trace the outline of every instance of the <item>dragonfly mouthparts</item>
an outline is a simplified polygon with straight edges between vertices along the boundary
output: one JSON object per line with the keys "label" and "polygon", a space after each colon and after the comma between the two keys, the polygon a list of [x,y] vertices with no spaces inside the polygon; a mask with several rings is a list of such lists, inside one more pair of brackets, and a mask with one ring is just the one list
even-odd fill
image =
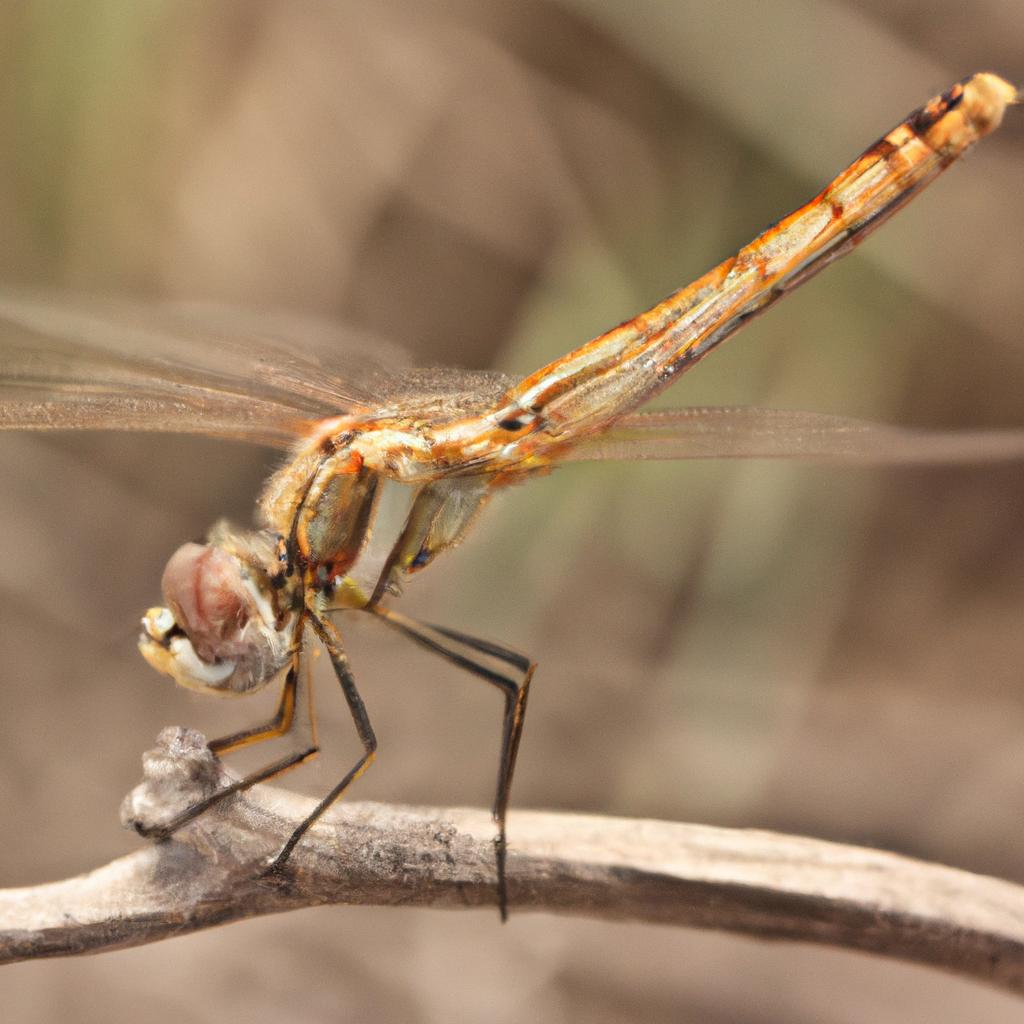
{"label": "dragonfly mouthparts", "polygon": [[228,683],[236,668],[236,661],[209,662],[202,660],[169,609],[161,607],[155,607],[148,610],[142,620],[143,631],[139,638],[139,649],[146,661],[160,673],[171,676],[178,684],[190,689],[205,691],[221,691]]}

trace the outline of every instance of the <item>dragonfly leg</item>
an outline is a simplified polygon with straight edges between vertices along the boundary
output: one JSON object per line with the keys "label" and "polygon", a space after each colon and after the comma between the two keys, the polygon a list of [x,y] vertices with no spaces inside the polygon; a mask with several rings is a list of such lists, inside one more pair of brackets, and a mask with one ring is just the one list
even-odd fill
{"label": "dragonfly leg", "polygon": [[[228,797],[274,777],[315,757],[320,750],[315,742],[278,760],[211,794],[204,799],[190,806],[166,823],[156,826],[136,825],[136,831],[148,838],[165,839]],[[269,722],[210,742],[208,747],[217,755],[248,745],[287,734],[293,726],[297,701],[299,673],[301,668],[301,648],[300,643],[302,623],[296,631],[296,637],[277,712]],[[310,717],[312,725],[312,704],[310,700]]]}
{"label": "dragonfly leg", "polygon": [[212,740],[208,743],[209,749],[219,756],[256,743],[286,735],[293,727],[298,693],[298,658],[293,657],[293,661],[289,668],[277,710],[270,721],[229,735]]}
{"label": "dragonfly leg", "polygon": [[301,839],[317,820],[340,798],[353,782],[363,774],[374,760],[377,748],[377,741],[362,699],[358,692],[340,636],[332,624],[311,614],[309,621],[314,631],[327,650],[335,673],[349,707],[359,737],[364,747],[364,753],[338,784],[325,796],[308,816],[295,830],[267,868],[267,873],[274,873],[282,868]]}
{"label": "dragonfly leg", "polygon": [[[508,916],[508,899],[506,870],[507,848],[506,818],[515,766],[522,734],[530,683],[536,666],[530,659],[519,653],[496,644],[469,636],[453,630],[420,622],[387,608],[375,604],[369,610],[422,646],[499,688],[505,697],[498,775],[492,814],[498,829],[495,844],[499,911],[504,922]],[[515,675],[488,665],[484,659],[512,668]]]}

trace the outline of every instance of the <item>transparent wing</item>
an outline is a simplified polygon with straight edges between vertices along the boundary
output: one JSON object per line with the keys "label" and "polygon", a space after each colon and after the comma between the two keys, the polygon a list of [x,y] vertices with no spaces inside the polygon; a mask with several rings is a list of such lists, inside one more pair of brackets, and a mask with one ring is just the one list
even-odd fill
{"label": "transparent wing", "polygon": [[364,408],[395,388],[395,372],[383,367],[404,361],[400,351],[326,321],[279,313],[254,313],[214,306],[152,305],[93,299],[70,299],[52,294],[0,290],[0,429],[116,429],[199,433],[285,447],[314,420]]}
{"label": "transparent wing", "polygon": [[584,440],[567,452],[566,460],[617,460],[712,458],[773,458],[831,462],[856,462],[875,465],[926,463],[960,463],[1024,459],[1024,430],[970,431],[936,431],[892,426],[825,414],[748,407],[738,408],[710,407],[624,415],[607,431]]}

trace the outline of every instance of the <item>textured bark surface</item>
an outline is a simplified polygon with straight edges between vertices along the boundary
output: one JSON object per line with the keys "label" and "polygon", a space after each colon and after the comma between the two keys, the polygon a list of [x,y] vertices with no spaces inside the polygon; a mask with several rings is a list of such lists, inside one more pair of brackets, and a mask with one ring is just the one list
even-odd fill
{"label": "textured bark surface", "polygon": [[[818,942],[941,967],[1019,992],[1024,990],[1024,888],[1005,882],[874,850],[761,831],[521,811],[511,818],[509,872],[511,912],[533,910],[725,930],[766,938]],[[321,904],[426,905],[453,909],[494,905],[493,825],[485,812],[461,809],[415,809],[365,803],[343,804],[302,842],[283,877],[263,877],[262,867],[312,805],[306,799],[265,787],[224,801],[170,841],[137,852],[75,879],[0,893],[0,962],[97,952],[145,943],[234,920]],[[124,823],[156,825],[226,782],[224,772],[197,732],[169,728],[146,758],[146,780],[124,801]]]}

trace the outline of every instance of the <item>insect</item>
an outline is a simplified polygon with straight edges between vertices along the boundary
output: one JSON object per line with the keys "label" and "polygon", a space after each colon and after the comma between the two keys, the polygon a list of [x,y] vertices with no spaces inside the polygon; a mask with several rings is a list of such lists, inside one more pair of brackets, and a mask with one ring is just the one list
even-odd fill
{"label": "insect", "polygon": [[[662,390],[753,317],[856,245],[987,133],[995,129],[1019,93],[999,76],[973,75],[924,105],[867,150],[817,196],[689,286],[518,382],[497,374],[433,370],[394,374],[345,353],[335,354],[345,371],[273,342],[273,325],[260,330],[263,340],[229,338],[214,324],[200,328],[172,313],[80,304],[71,308],[17,292],[0,297],[0,427],[27,429],[104,429],[196,432],[288,448],[290,458],[269,480],[258,503],[258,529],[215,525],[204,543],[182,545],[168,562],[161,582],[166,605],[146,612],[139,646],[148,663],[193,690],[240,696],[281,680],[279,707],[271,720],[210,742],[217,755],[285,734],[294,726],[308,633],[326,649],[363,749],[357,761],[292,834],[267,869],[279,872],[307,831],[372,763],[378,743],[331,613],[363,611],[500,690],[504,703],[497,785],[493,806],[499,908],[506,917],[506,817],[534,663],[504,646],[407,617],[389,606],[403,582],[460,542],[483,507],[499,490],[573,460],[752,455],[846,457],[891,462],[1022,457],[1024,440],[1019,433],[931,434],[813,414],[703,409],[643,414],[632,410]],[[167,837],[220,800],[311,759],[319,752],[315,742],[240,779],[148,835]]]}

